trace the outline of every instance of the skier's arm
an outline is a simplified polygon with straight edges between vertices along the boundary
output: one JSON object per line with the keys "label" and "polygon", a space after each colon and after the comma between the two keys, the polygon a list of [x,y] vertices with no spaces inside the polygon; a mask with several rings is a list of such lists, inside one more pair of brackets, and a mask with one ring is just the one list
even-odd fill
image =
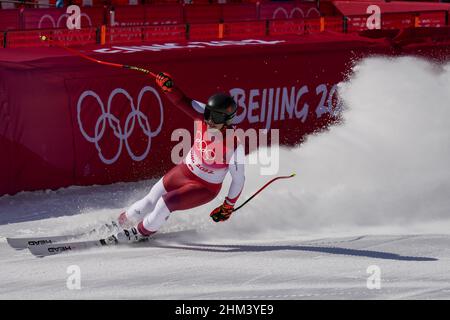
{"label": "skier's arm", "polygon": [[245,154],[244,149],[242,145],[238,145],[230,161],[229,167],[229,171],[231,175],[232,180],[227,197],[224,199],[226,204],[234,206],[238,199],[243,189],[245,182],[245,167],[244,163],[245,159]]}
{"label": "skier's arm", "polygon": [[243,189],[245,181],[245,167],[244,163],[245,157],[244,149],[242,145],[238,145],[238,146],[230,160],[229,167],[229,171],[232,177],[232,181],[226,198],[222,205],[213,210],[210,215],[213,220],[217,222],[225,221],[229,219],[234,209],[234,206],[238,199]]}
{"label": "skier's arm", "polygon": [[204,111],[205,105],[201,103],[186,96],[180,88],[175,85],[170,75],[166,73],[160,72],[156,78],[156,82],[161,88],[170,102],[185,113],[194,120],[199,118]]}

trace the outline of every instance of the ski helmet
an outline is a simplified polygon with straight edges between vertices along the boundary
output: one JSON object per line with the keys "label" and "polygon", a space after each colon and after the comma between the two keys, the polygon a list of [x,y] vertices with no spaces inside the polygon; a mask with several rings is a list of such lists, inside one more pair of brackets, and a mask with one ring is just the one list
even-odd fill
{"label": "ski helmet", "polygon": [[223,93],[218,93],[213,95],[209,98],[204,111],[204,120],[211,120],[217,124],[224,124],[229,125],[234,117],[237,109],[237,105],[233,98],[227,94]]}

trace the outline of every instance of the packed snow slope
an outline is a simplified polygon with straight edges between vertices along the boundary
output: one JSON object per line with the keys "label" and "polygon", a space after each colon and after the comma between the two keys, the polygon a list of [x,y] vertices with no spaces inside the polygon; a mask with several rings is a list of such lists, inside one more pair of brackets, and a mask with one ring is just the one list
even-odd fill
{"label": "packed snow slope", "polygon": [[[34,258],[27,250],[15,251],[9,248],[4,237],[37,234],[61,234],[86,230],[113,219],[125,208],[148,192],[155,181],[87,187],[73,187],[56,191],[30,192],[0,197],[0,299],[109,298],[180,299],[363,299],[423,298],[450,299],[450,64],[438,64],[410,57],[395,58],[373,57],[356,63],[347,81],[339,85],[344,109],[341,123],[324,132],[311,136],[300,147],[280,150],[280,174],[298,173],[295,178],[276,182],[225,223],[215,224],[209,217],[209,212],[223,200],[229,183],[227,178],[219,200],[191,211],[173,213],[162,231],[195,229],[198,233],[167,240],[155,240],[135,246],[104,248],[44,258]],[[241,202],[271,177],[261,176],[259,166],[248,164],[246,185]],[[78,265],[81,271],[81,290],[70,290],[66,287],[67,267]],[[366,284],[370,276],[367,269],[380,271],[380,289],[369,289]]]}

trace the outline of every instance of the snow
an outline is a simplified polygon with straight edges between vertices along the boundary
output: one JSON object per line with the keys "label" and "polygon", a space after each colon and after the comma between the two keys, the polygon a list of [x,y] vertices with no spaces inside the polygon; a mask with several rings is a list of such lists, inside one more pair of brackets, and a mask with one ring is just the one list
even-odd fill
{"label": "snow", "polygon": [[[276,182],[225,223],[215,224],[209,217],[209,212],[222,201],[230,181],[226,182],[217,201],[193,210],[174,213],[161,231],[171,231],[195,229],[198,233],[131,246],[92,249],[87,251],[35,259],[27,250],[15,251],[7,245],[5,237],[35,234],[61,234],[88,230],[103,222],[108,222],[149,191],[155,180],[116,184],[107,186],[73,187],[52,191],[27,192],[0,198],[0,299],[108,299],[131,298],[154,299],[450,299],[450,113],[450,64],[439,65],[409,57],[395,59],[375,57],[364,60],[355,66],[351,78],[339,87],[346,107],[342,123],[325,132],[312,136],[300,147],[280,150],[281,175],[297,172],[296,178]],[[241,202],[272,177],[260,176],[258,166],[248,164],[246,185]],[[81,269],[81,290],[69,290],[66,285],[68,277],[67,268],[75,264]],[[380,289],[369,289],[367,285],[371,277],[368,267],[380,270]]]}

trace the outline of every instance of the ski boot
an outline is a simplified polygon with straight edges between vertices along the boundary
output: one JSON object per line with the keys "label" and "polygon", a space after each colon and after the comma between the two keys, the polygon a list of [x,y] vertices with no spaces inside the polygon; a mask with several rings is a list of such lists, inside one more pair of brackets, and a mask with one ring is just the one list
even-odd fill
{"label": "ski boot", "polygon": [[123,229],[116,234],[109,237],[107,240],[108,243],[114,243],[118,244],[127,243],[133,243],[140,242],[148,240],[150,236],[157,232],[150,232],[146,230],[141,226],[142,222],[136,227],[132,227],[127,229]]}

